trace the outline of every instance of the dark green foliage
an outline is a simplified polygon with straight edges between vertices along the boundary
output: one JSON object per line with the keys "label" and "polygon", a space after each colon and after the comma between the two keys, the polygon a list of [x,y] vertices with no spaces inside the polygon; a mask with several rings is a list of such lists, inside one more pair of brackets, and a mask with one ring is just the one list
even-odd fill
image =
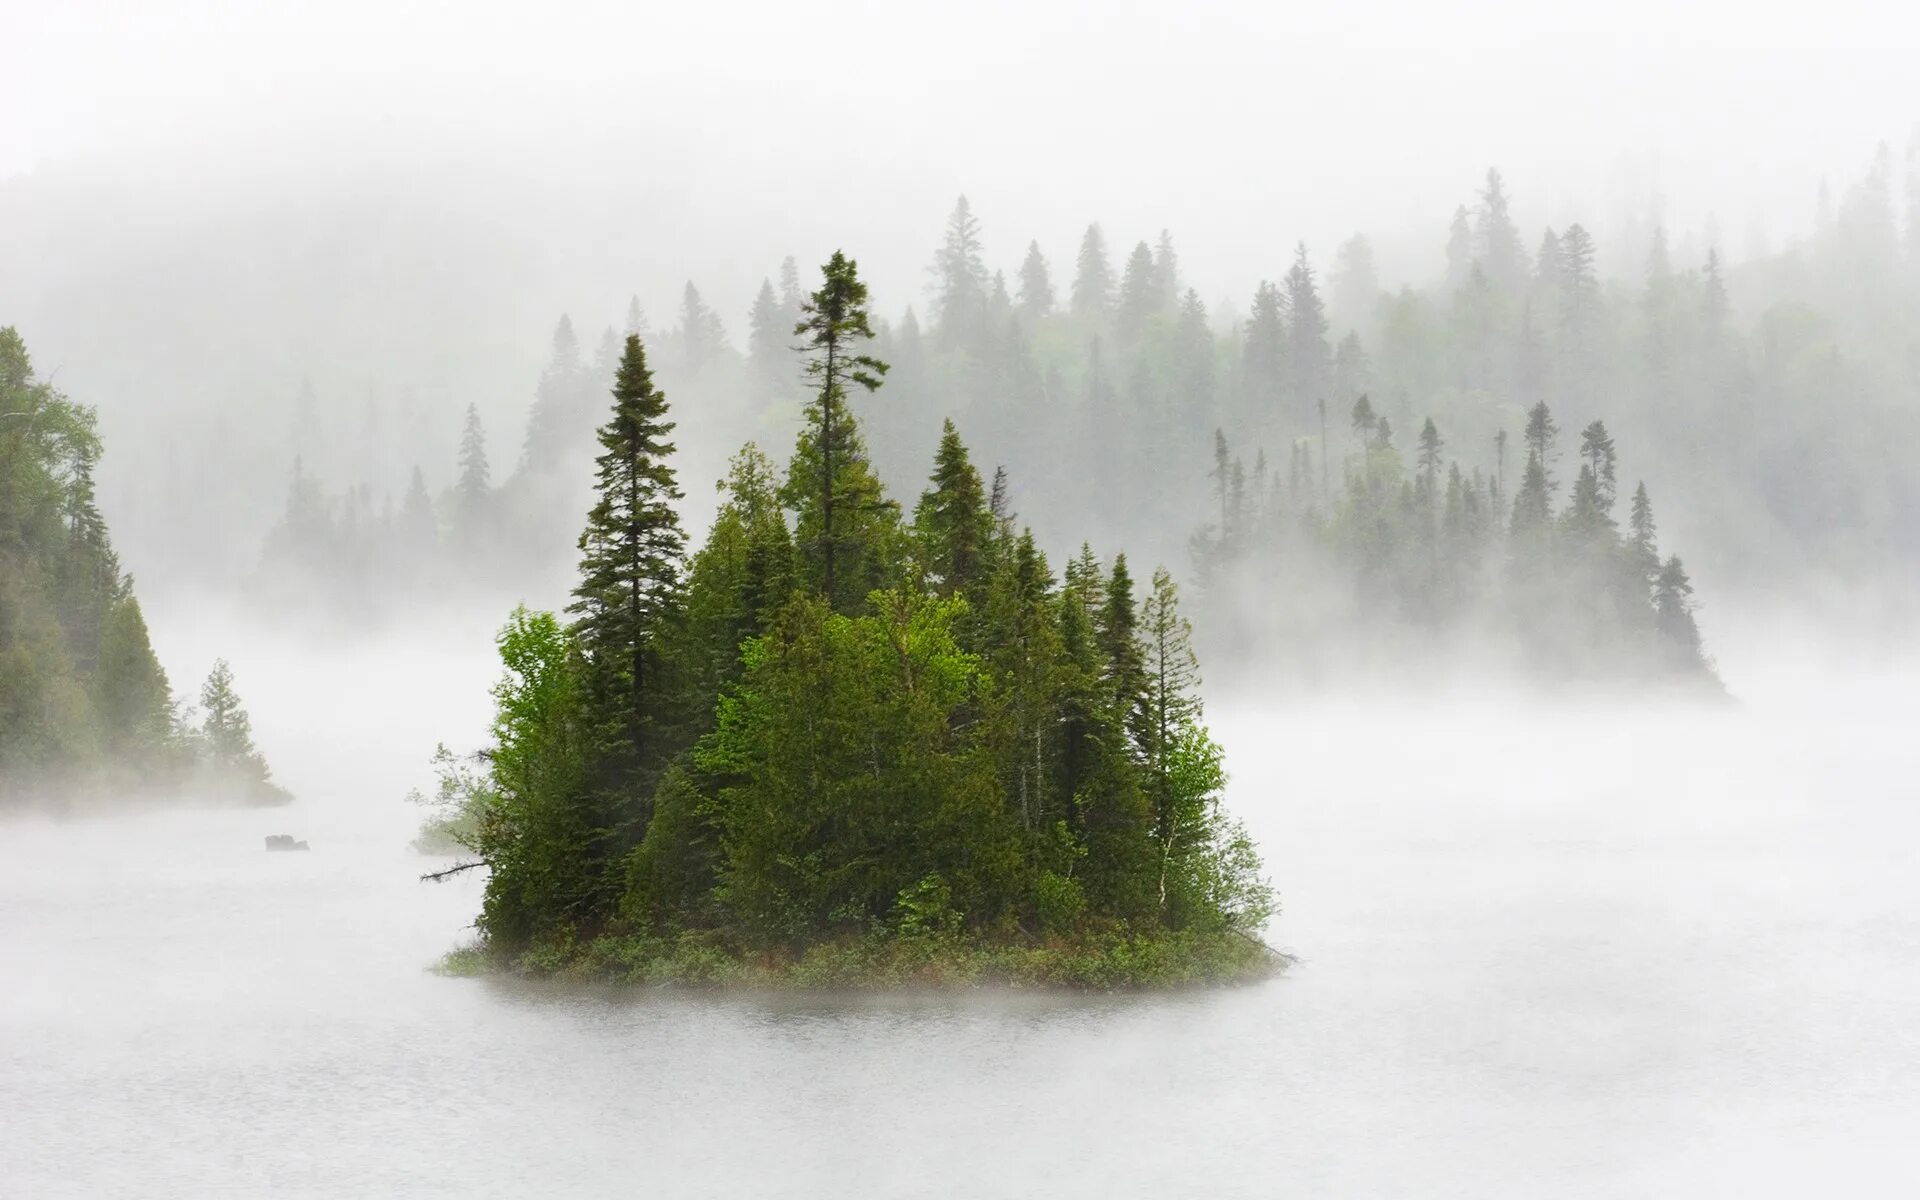
{"label": "dark green foliage", "polygon": [[668,459],[673,451],[665,397],[654,384],[640,337],[629,334],[612,391],[613,412],[598,434],[602,451],[596,462],[596,500],[580,538],[580,577],[569,612],[577,615],[570,634],[583,663],[595,723],[594,784],[619,794],[611,800],[621,827],[614,840],[637,839],[644,827],[643,810],[652,785],[673,748],[678,716],[676,684],[665,650],[681,614],[685,538],[673,503],[682,497]]}
{"label": "dark green foliage", "polygon": [[93,413],[35,377],[23,339],[10,327],[0,329],[0,802],[62,803],[130,792],[211,795],[254,803],[283,801],[287,794],[270,782],[264,761],[253,746],[224,662],[214,672],[223,685],[202,695],[209,721],[201,731],[187,727],[177,710],[130,578],[123,573],[95,499],[94,471],[101,452]]}
{"label": "dark green foliage", "polygon": [[850,386],[874,392],[889,367],[859,348],[874,337],[867,310],[867,290],[852,259],[837,251],[823,269],[823,285],[803,303],[803,318],[794,331],[803,338],[807,353],[806,373],[816,388],[789,470],[783,498],[797,513],[795,537],[805,581],[823,594],[838,611],[852,611],[887,578],[898,551],[899,506],[886,498],[868,459],[865,443],[849,405]]}
{"label": "dark green foliage", "polygon": [[[577,622],[564,629],[549,615],[518,611],[499,639],[504,666],[492,745],[471,764],[443,758],[442,796],[461,814],[447,825],[491,872],[480,927],[495,959],[533,969],[594,963],[597,971],[719,978],[745,960],[815,963],[828,946],[860,946],[894,964],[897,946],[952,964],[1040,934],[1058,948],[1021,971],[1055,971],[1058,954],[1091,955],[1077,971],[1115,970],[1114,981],[1158,975],[1114,965],[1124,955],[1170,953],[1173,972],[1260,927],[1273,903],[1249,843],[1219,814],[1220,756],[1200,724],[1196,666],[1169,574],[1157,572],[1144,630],[1124,556],[1106,572],[1085,548],[1058,582],[1030,532],[1015,533],[1004,472],[989,491],[949,421],[909,531],[871,473],[847,393],[878,388],[884,366],[858,349],[871,335],[855,264],[836,253],[799,323],[817,392],[786,480],[750,445],[734,460],[710,534],[683,576],[664,406],[634,337],[621,364],[583,551]],[[948,282],[965,295],[967,222],[957,221]],[[1244,505],[1244,477],[1229,490]]]}

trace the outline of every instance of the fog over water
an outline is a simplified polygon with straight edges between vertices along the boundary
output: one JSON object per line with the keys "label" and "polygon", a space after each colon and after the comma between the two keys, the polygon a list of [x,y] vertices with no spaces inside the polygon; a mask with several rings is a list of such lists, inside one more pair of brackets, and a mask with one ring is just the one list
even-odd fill
{"label": "fog over water", "polygon": [[[1845,0],[1812,6],[1343,3],[854,5],[0,0],[0,916],[0,1196],[1204,1197],[1908,1197],[1920,1195],[1920,738],[1920,87],[1920,6]],[[866,440],[853,461],[902,505],[884,585],[983,597],[944,756],[988,778],[1058,911],[1086,895],[1052,856],[1102,786],[1141,808],[1146,749],[1100,597],[1121,551],[1143,596],[1158,565],[1193,623],[1207,719],[1280,907],[1264,936],[1297,961],[1265,982],[1197,992],[834,995],[601,989],[433,971],[474,936],[484,871],[421,882],[455,860],[416,851],[434,748],[485,745],[508,610],[567,605],[617,364],[633,355],[666,395],[689,550],[719,529],[686,689],[708,730],[769,577],[805,591],[800,571],[805,487],[771,495],[780,551],[712,489],[745,441],[805,481],[812,393],[789,335],[836,249],[859,260],[887,385],[847,400]],[[211,804],[200,680],[223,658],[287,808]],[[965,593],[915,500],[949,483],[960,530],[994,530]],[[601,835],[724,786],[635,772]],[[1136,916],[1051,919],[1037,886],[979,930],[1100,937]],[[1075,787],[1093,692],[1120,765]],[[187,804],[118,791],[135,770],[198,789]],[[867,927],[918,936],[919,883]],[[979,477],[930,465],[949,417]],[[104,778],[117,810],[46,816]],[[1033,684],[1002,729],[967,706]]]}
{"label": "fog over water", "polygon": [[[480,622],[394,662],[385,649],[325,656],[217,629],[258,700],[260,741],[300,800],[284,811],[184,810],[62,823],[10,819],[0,840],[0,1159],[12,1195],[288,1195],[673,1194],[1403,1196],[1908,1195],[1920,1178],[1908,1135],[1919,1107],[1920,877],[1912,872],[1914,747],[1904,706],[1911,659],[1788,648],[1776,629],[1723,637],[1741,705],[1725,708],[1549,709],[1464,694],[1445,704],[1216,698],[1210,710],[1235,769],[1230,801],[1250,822],[1283,894],[1270,939],[1302,956],[1293,972],[1258,986],[1191,994],[1110,997],[994,996],[862,1000],[590,994],[434,976],[424,967],[466,934],[479,881],[420,884],[401,785],[422,775],[421,746],[470,736],[484,719]],[[312,840],[307,855],[263,855],[259,838],[283,830]],[[203,632],[177,621],[162,656],[192,658]]]}

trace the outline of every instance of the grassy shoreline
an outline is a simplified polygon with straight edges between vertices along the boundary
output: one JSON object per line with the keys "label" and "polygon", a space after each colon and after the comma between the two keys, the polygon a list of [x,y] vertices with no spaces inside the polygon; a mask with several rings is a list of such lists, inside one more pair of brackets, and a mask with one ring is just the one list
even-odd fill
{"label": "grassy shoreline", "polygon": [[1118,931],[1070,939],[998,941],[964,937],[904,937],[880,934],[816,944],[796,952],[744,951],[692,935],[673,940],[631,935],[605,935],[583,943],[548,945],[505,962],[477,943],[451,950],[434,969],[443,974],[466,977],[498,975],[600,985],[731,990],[803,991],[958,990],[997,987],[1100,992],[1229,985],[1254,982],[1285,971],[1292,958],[1239,931],[1133,933]]}

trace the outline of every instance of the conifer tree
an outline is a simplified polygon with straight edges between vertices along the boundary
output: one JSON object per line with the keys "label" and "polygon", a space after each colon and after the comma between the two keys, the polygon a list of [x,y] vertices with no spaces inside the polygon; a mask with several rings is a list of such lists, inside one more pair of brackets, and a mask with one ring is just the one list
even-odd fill
{"label": "conifer tree", "polygon": [[1497,170],[1489,169],[1486,178],[1486,186],[1481,192],[1474,237],[1479,260],[1488,278],[1498,287],[1510,293],[1519,291],[1527,277],[1528,265],[1519,233],[1511,217],[1501,177]]}
{"label": "conifer tree", "polygon": [[886,551],[879,543],[896,519],[894,505],[886,500],[868,464],[865,448],[849,406],[849,387],[877,390],[888,366],[859,348],[874,337],[867,309],[867,290],[854,261],[837,251],[823,268],[823,284],[803,305],[803,318],[794,333],[806,340],[806,373],[816,390],[786,484],[786,501],[799,512],[795,539],[820,591],[837,611],[850,611],[863,603],[868,591],[879,584],[876,559]]}
{"label": "conifer tree", "polygon": [[[682,497],[669,459],[674,450],[666,396],[655,386],[640,337],[629,335],[612,391],[613,409],[598,435],[602,453],[596,458],[595,501],[579,539],[580,577],[567,612],[576,614],[571,633],[585,664],[588,700],[596,744],[596,785],[644,800],[670,748],[677,715],[672,683],[666,676],[666,643],[681,610],[685,539],[674,504]],[[616,822],[639,822],[640,814],[632,806],[612,816]]]}
{"label": "conifer tree", "polygon": [[1048,264],[1036,241],[1032,241],[1020,268],[1017,298],[1017,307],[1023,318],[1030,322],[1037,321],[1052,314],[1055,306],[1055,295]]}
{"label": "conifer tree", "polygon": [[1307,405],[1324,391],[1327,382],[1329,361],[1328,326],[1324,306],[1318,294],[1305,245],[1303,241],[1297,245],[1295,260],[1285,279],[1285,302],[1288,315],[1288,365],[1293,395],[1303,415]]}
{"label": "conifer tree", "polygon": [[1669,556],[1659,570],[1654,586],[1653,601],[1656,627],[1676,665],[1689,669],[1706,667],[1701,639],[1694,613],[1693,588],[1678,556]]}
{"label": "conifer tree", "polygon": [[1285,316],[1285,301],[1279,288],[1271,282],[1262,281],[1256,290],[1250,315],[1246,325],[1242,349],[1242,375],[1247,413],[1258,421],[1271,421],[1280,415],[1287,380],[1288,334]]}
{"label": "conifer tree", "polygon": [[1632,498],[1630,508],[1628,553],[1643,587],[1652,588],[1660,569],[1660,561],[1657,549],[1655,520],[1645,484],[1641,482],[1637,486]]}
{"label": "conifer tree", "polygon": [[559,461],[571,434],[583,416],[586,383],[579,343],[569,316],[562,314],[552,336],[551,356],[537,388],[535,401],[529,416],[522,457],[527,466],[536,470],[551,470]]}
{"label": "conifer tree", "polygon": [[1074,317],[1092,321],[1103,320],[1110,312],[1113,302],[1114,285],[1112,268],[1108,258],[1104,237],[1098,222],[1087,226],[1076,260],[1076,271],[1071,294],[1071,309]]}
{"label": "conifer tree", "polygon": [[1153,274],[1156,311],[1171,312],[1179,305],[1183,291],[1177,255],[1169,230],[1162,229],[1153,252]]}
{"label": "conifer tree", "polygon": [[996,519],[983,490],[982,482],[951,420],[945,421],[928,489],[921,496],[914,523],[923,544],[934,590],[941,596],[961,595],[977,606],[981,597]]}
{"label": "conifer tree", "polygon": [[973,215],[967,198],[962,194],[948,220],[944,241],[928,271],[933,278],[935,332],[943,348],[977,347],[987,331],[988,275],[983,261],[978,221]]}
{"label": "conifer tree", "polygon": [[[1198,661],[1191,646],[1191,624],[1179,613],[1177,586],[1163,567],[1154,572],[1151,592],[1142,610],[1140,622],[1145,686],[1134,736],[1147,774],[1147,791],[1154,813],[1154,835],[1164,861],[1171,856],[1184,816],[1180,805],[1179,746],[1200,718]],[[1165,903],[1167,879],[1161,875],[1161,899]]]}
{"label": "conifer tree", "polygon": [[1145,241],[1139,241],[1130,255],[1124,269],[1115,316],[1115,330],[1124,343],[1131,343],[1137,340],[1146,327],[1147,323],[1159,308],[1158,286],[1152,253]]}
{"label": "conifer tree", "polygon": [[[458,459],[459,473],[456,488],[457,525],[469,540],[476,536],[486,520],[491,501],[492,487],[484,430],[475,405],[469,404],[466,412]],[[296,481],[300,472],[296,462]]]}
{"label": "conifer tree", "polygon": [[684,287],[677,336],[683,364],[688,371],[697,372],[726,348],[726,339],[723,325],[718,315],[704,301],[690,280]]}
{"label": "conifer tree", "polygon": [[[1701,305],[1702,320],[1710,340],[1717,339],[1724,330],[1729,307],[1728,292],[1723,278],[1717,250],[1709,248],[1704,269]],[[1920,206],[1920,197],[1916,197],[1913,203]],[[1916,219],[1916,224],[1920,224],[1920,219]]]}
{"label": "conifer tree", "polygon": [[1117,554],[1106,583],[1097,628],[1097,636],[1105,664],[1104,680],[1109,702],[1119,721],[1131,730],[1135,729],[1146,686],[1145,668],[1138,636],[1138,613],[1133,585],[1124,554]]}
{"label": "conifer tree", "polygon": [[791,363],[787,343],[793,322],[786,319],[770,281],[764,279],[749,314],[749,356],[757,381],[766,396],[779,392]]}
{"label": "conifer tree", "polygon": [[1446,248],[1446,283],[1449,292],[1454,291],[1466,285],[1470,278],[1475,259],[1472,234],[1467,209],[1463,204],[1457,208],[1451,221]]}

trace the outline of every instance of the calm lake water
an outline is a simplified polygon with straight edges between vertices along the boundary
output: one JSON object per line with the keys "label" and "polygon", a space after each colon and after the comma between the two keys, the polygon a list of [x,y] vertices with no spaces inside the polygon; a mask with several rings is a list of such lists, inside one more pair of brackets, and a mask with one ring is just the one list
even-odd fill
{"label": "calm lake water", "polygon": [[[490,666],[476,659],[461,679],[412,663],[367,701],[319,704],[314,696],[368,695],[360,662],[307,663],[293,676],[263,655],[236,664],[268,749],[301,800],[279,812],[192,811],[0,826],[0,1188],[5,1196],[274,1196],[1327,1197],[1911,1196],[1920,1193],[1920,798],[1909,673],[1860,669],[1813,686],[1802,671],[1738,679],[1745,705],[1711,714],[1467,702],[1276,707],[1216,700],[1212,714],[1235,769],[1233,801],[1263,843],[1286,907],[1269,937],[1302,957],[1289,976],[1241,990],[1145,997],[979,996],[874,1000],[589,995],[434,976],[422,968],[465,935],[479,881],[423,886],[406,842],[419,815],[399,801],[435,740],[471,731]],[[282,831],[311,840],[309,854],[266,854],[261,838]]]}

